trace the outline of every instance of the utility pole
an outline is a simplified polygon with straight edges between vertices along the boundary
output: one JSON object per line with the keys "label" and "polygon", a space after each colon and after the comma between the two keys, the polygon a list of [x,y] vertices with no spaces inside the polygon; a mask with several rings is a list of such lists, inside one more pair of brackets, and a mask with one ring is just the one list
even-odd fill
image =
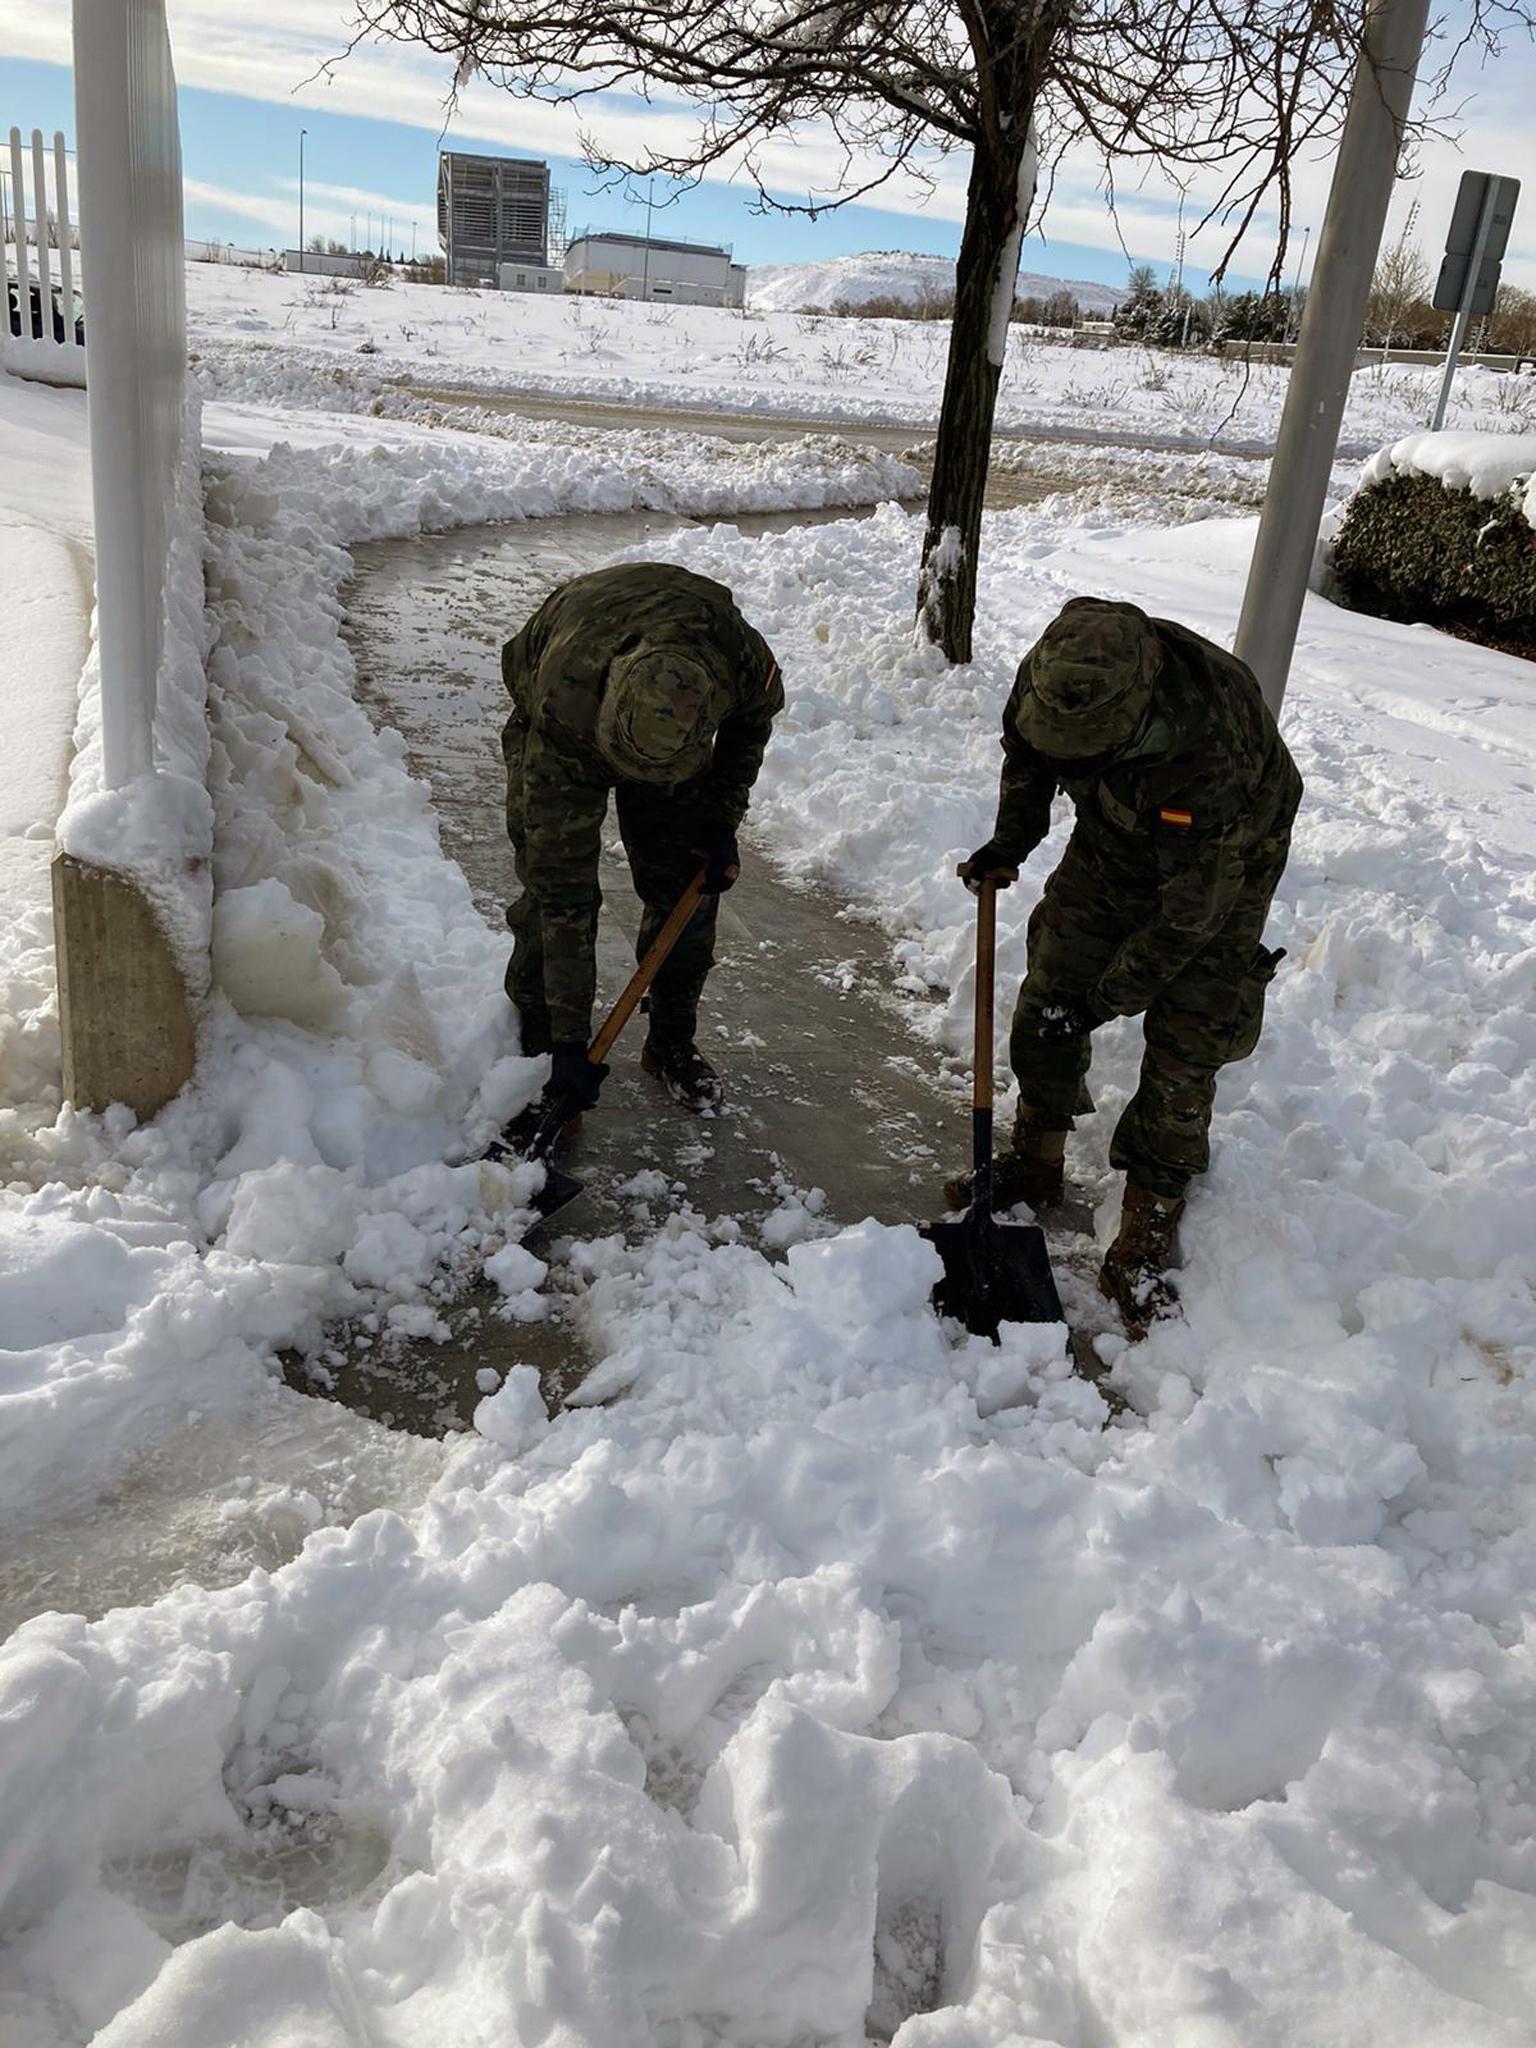
{"label": "utility pole", "polygon": [[298,238],[301,272],[307,269],[307,260],[305,254],[304,213],[304,146],[307,129],[301,128],[299,140],[299,165],[298,210],[299,231]]}
{"label": "utility pole", "polygon": [[1367,19],[1288,390],[1241,612],[1235,651],[1257,674],[1267,704],[1277,716],[1283,699],[1368,296],[1396,172],[1427,21],[1429,0],[1375,0]]}
{"label": "utility pole", "polygon": [[653,180],[648,179],[647,186],[645,244],[642,295],[643,300],[649,301],[649,274],[651,247],[651,220],[653,200]]}

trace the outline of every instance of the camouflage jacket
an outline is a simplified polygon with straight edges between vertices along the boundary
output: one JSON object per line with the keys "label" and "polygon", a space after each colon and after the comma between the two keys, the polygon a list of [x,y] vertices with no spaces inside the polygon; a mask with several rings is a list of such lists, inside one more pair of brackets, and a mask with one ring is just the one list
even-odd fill
{"label": "camouflage jacket", "polygon": [[502,673],[514,706],[502,737],[508,770],[508,820],[520,845],[525,883],[540,911],[551,1011],[565,1036],[589,1010],[594,985],[593,918],[599,899],[598,870],[608,798],[618,779],[596,745],[595,729],[608,667],[614,656],[646,633],[685,643],[723,684],[731,702],[715,734],[710,764],[704,773],[668,792],[654,790],[671,828],[700,844],[718,827],[736,828],[745,814],[774,720],[785,701],[778,665],[766,641],[743,619],[727,587],[668,563],[624,564],[577,577],[554,592],[502,650]]}
{"label": "camouflage jacket", "polygon": [[1302,781],[1250,669],[1236,658],[1183,626],[1154,619],[1165,652],[1148,712],[1133,743],[1110,756],[1070,765],[1041,755],[1019,736],[1014,718],[1027,683],[1027,655],[1003,715],[1003,765],[995,838],[1020,862],[1047,836],[1055,791],[1065,790],[1076,808],[1076,835],[1103,843],[1115,862],[1143,861],[1155,913],[1126,940],[1094,992],[1107,1014],[1137,1014],[1211,939],[1244,892],[1250,865],[1287,836],[1302,794]]}

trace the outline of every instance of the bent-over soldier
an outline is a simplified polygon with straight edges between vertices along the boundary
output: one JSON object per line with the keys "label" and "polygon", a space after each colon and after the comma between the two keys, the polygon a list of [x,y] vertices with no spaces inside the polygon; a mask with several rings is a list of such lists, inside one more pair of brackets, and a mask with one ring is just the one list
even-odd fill
{"label": "bent-over soldier", "polygon": [[[1261,1030],[1266,989],[1281,956],[1261,943],[1268,909],[1284,868],[1303,783],[1250,670],[1233,655],[1175,622],[1152,618],[1133,604],[1082,596],[1069,601],[1023,660],[1003,716],[1003,765],[995,834],[962,867],[969,887],[990,874],[1005,887],[1047,833],[1055,791],[1066,791],[1076,811],[1073,834],[1028,923],[1028,961],[1013,1020],[1009,1055],[1020,1091],[1011,1152],[996,1162],[996,1200],[1045,1208],[1064,1199],[1064,1142],[1076,1116],[1093,1108],[1087,1089],[1091,1031],[1115,1016],[1143,1015],[1145,1044],[1138,1087],[1114,1131],[1109,1160],[1127,1174],[1120,1229],[1104,1260],[1099,1283],[1135,1333],[1177,1301],[1167,1276],[1188,1183],[1209,1165],[1208,1131],[1218,1070],[1253,1053]],[[945,1191],[958,1203],[969,1197],[963,1179]]]}
{"label": "bent-over soldier", "polygon": [[503,650],[502,672],[514,706],[502,734],[507,773],[507,825],[522,893],[507,911],[514,944],[505,986],[520,1012],[523,1052],[553,1054],[551,1086],[576,1107],[594,1106],[605,1070],[585,1060],[595,998],[600,853],[610,790],[615,793],[618,826],[643,913],[636,952],[643,956],[701,863],[707,864],[706,896],[653,983],[643,1063],[680,1101],[698,1109],[720,1100],[720,1077],[695,1045],[699,998],[713,961],[718,896],[731,886],[739,869],[737,835],[783,695],[777,664],[765,640],[746,622],[725,586],[670,564],[635,562],[576,577],[551,594]]}

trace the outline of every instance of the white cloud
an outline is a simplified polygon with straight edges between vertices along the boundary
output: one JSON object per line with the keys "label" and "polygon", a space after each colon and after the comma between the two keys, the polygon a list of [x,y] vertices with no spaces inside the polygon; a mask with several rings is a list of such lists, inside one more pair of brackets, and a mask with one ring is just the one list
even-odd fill
{"label": "white cloud", "polygon": [[[307,109],[390,120],[434,132],[442,130],[448,71],[444,61],[410,45],[363,45],[326,73],[320,67],[346,50],[347,0],[262,0],[258,18],[234,10],[230,0],[168,0],[178,74],[185,85],[272,101],[297,117]],[[1536,84],[1536,60],[1517,46],[1500,66],[1461,81],[1470,94],[1468,156],[1439,139],[1423,145],[1421,177],[1396,194],[1388,234],[1396,232],[1415,196],[1421,201],[1416,236],[1431,256],[1437,251],[1465,161],[1536,180],[1536,131],[1525,117],[1525,103]],[[581,131],[590,125],[613,151],[666,146],[692,130],[692,116],[678,104],[611,95],[580,110],[519,101],[476,80],[462,94],[452,133],[456,139],[551,155],[579,156]],[[1046,226],[1047,237],[1117,252],[1124,243],[1136,257],[1172,260],[1178,229],[1178,195],[1158,177],[1136,187],[1137,167],[1125,167],[1131,181],[1117,196],[1118,226],[1096,184],[1095,165],[1076,152],[1063,166]],[[842,151],[825,131],[813,126],[765,145],[760,160],[767,181],[785,196],[832,190],[843,171]],[[68,13],[59,0],[7,0],[0,52],[69,61]],[[935,164],[932,190],[898,180],[864,202],[877,209],[957,223],[964,215],[964,164],[955,157]],[[1331,167],[1325,159],[1296,166],[1295,229],[1321,226]],[[1506,263],[1506,277],[1536,287],[1536,194],[1529,191]],[[1268,268],[1277,228],[1272,207],[1255,225],[1235,267],[1252,275]],[[382,208],[429,228],[431,206],[365,195],[347,199],[343,212]],[[1191,242],[1187,259],[1202,268],[1217,259],[1226,237],[1215,227]],[[1184,213],[1190,226],[1220,186],[1215,175],[1194,182]],[[246,217],[270,219],[276,199],[241,194]]]}

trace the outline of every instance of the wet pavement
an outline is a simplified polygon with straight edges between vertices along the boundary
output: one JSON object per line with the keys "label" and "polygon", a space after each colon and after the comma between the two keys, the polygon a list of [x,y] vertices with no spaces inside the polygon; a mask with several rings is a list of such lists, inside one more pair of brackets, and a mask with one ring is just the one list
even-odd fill
{"label": "wet pavement", "polygon": [[[744,1236],[775,1254],[798,1235],[860,1220],[921,1221],[941,1207],[937,1187],[966,1144],[965,1073],[925,1042],[913,999],[892,990],[887,937],[822,892],[785,881],[748,839],[743,877],[721,904],[718,966],[705,993],[699,1042],[723,1072],[729,1097],[722,1113],[702,1118],[680,1109],[638,1065],[643,1022],[637,1018],[616,1051],[601,1105],[559,1155],[586,1190],[533,1247],[556,1264],[549,1287],[557,1311],[542,1324],[507,1322],[496,1290],[481,1285],[451,1305],[449,1344],[412,1344],[383,1356],[371,1341],[343,1343],[327,1367],[327,1391],[394,1426],[434,1433],[465,1424],[480,1396],[476,1372],[532,1363],[555,1400],[590,1364],[561,1248],[570,1238],[648,1237],[678,1208],[741,1219]],[[502,814],[500,645],[556,582],[683,523],[662,515],[618,515],[468,531],[357,548],[346,629],[358,661],[361,696],[375,717],[404,734],[411,768],[432,787],[446,849],[462,864],[479,908],[497,922],[515,885]],[[613,829],[605,856],[599,949],[600,1005],[614,998],[630,973],[639,912]],[[753,517],[736,522],[751,531],[793,521]]]}

